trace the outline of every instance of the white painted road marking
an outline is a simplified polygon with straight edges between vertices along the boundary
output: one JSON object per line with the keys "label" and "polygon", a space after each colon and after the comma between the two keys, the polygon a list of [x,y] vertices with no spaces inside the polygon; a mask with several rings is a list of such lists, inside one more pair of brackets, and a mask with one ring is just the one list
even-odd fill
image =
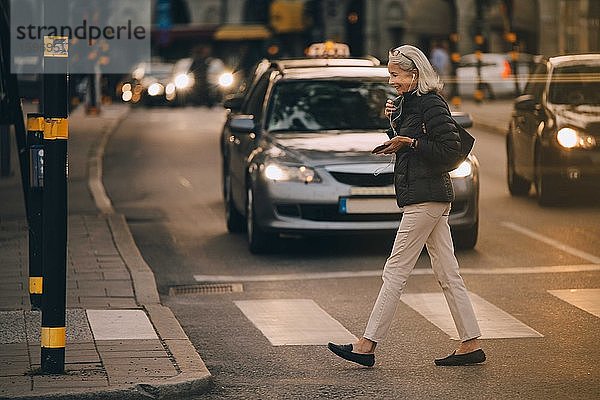
{"label": "white painted road marking", "polygon": [[133,339],[158,339],[156,333],[145,312],[141,310],[86,310],[88,320],[95,340],[110,340]]}
{"label": "white painted road marking", "polygon": [[564,290],[548,290],[548,292],[562,300],[571,304],[595,316],[600,318],[600,289],[568,289]]}
{"label": "white painted road marking", "polygon": [[[543,335],[516,319],[509,314],[473,293],[469,293],[470,298],[478,320],[482,334],[481,339],[514,338],[539,337],[543,337]],[[443,331],[453,339],[458,339],[458,335],[446,301],[442,293],[409,293],[401,295],[401,300]]]}
{"label": "white painted road marking", "polygon": [[[194,279],[198,282],[265,282],[299,280],[333,279],[344,278],[369,277],[380,277],[382,274],[382,270],[343,271],[281,274],[249,275],[194,275]],[[550,273],[583,272],[600,271],[600,264],[582,264],[578,265],[570,265],[527,267],[485,268],[460,268],[461,275],[476,274],[488,275],[503,274],[527,274]],[[410,275],[429,275],[433,274],[432,268],[415,268]]]}
{"label": "white painted road marking", "polygon": [[273,346],[292,345],[324,345],[331,341],[337,343],[351,343],[357,340],[347,329],[310,299],[276,299],[272,300],[247,300],[234,302],[251,322],[260,330]]}
{"label": "white painted road marking", "polygon": [[562,251],[573,255],[591,262],[595,264],[600,264],[600,257],[595,256],[586,252],[579,250],[564,244],[560,242],[543,235],[537,233],[533,231],[511,222],[502,222],[502,225],[508,228],[545,243],[554,247]]}

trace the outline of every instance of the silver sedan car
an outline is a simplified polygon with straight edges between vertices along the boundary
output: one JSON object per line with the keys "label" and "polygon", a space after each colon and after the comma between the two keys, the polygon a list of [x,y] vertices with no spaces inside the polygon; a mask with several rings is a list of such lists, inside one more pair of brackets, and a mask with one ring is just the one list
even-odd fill
{"label": "silver sedan car", "polygon": [[[353,65],[351,58],[344,66],[338,59],[336,66],[293,67],[275,62],[256,80],[244,98],[233,98],[224,103],[230,111],[222,133],[223,181],[227,226],[230,232],[246,231],[251,252],[258,253],[270,250],[280,233],[289,233],[306,235],[397,230],[402,213],[396,204],[393,183],[393,157],[373,155],[370,150],[387,140],[386,129],[390,126],[383,113],[385,101],[396,96],[394,89],[389,86],[387,69],[382,67]],[[467,160],[451,174],[456,196],[450,217],[450,223],[456,247],[472,248],[477,241],[479,184],[477,159],[471,154]],[[456,115],[455,119],[469,125],[469,115]]]}

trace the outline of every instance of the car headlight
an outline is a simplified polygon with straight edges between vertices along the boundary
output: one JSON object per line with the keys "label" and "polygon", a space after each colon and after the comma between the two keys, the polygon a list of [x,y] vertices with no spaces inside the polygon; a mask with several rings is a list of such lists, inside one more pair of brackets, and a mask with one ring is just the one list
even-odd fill
{"label": "car headlight", "polygon": [[154,82],[156,83],[152,83],[148,88],[148,94],[151,96],[155,96],[163,93],[164,88],[161,84]]}
{"label": "car headlight", "polygon": [[473,168],[471,163],[467,160],[464,160],[459,166],[459,167],[450,172],[450,177],[453,178],[463,178],[471,175],[473,171]]}
{"label": "car headlight", "polygon": [[121,96],[123,101],[125,102],[129,102],[131,99],[132,101],[133,93],[130,91],[124,91]]}
{"label": "car headlight", "polygon": [[275,181],[292,181],[306,183],[317,183],[321,181],[319,176],[312,168],[304,166],[297,166],[285,165],[273,162],[269,162],[261,167],[266,178]]}
{"label": "car headlight", "polygon": [[174,80],[175,85],[177,89],[186,89],[192,86],[194,82],[192,77],[191,76],[187,74],[184,73],[177,75]]}
{"label": "car headlight", "polygon": [[221,87],[227,88],[231,86],[233,84],[234,80],[233,74],[229,72],[225,72],[220,75],[218,79],[218,82]]}
{"label": "car headlight", "polygon": [[170,95],[174,93],[175,91],[175,85],[172,83],[168,83],[165,89],[165,93],[168,95]]}
{"label": "car headlight", "polygon": [[568,127],[565,127],[558,130],[556,137],[557,140],[560,145],[565,148],[570,149],[577,147],[586,149],[596,147],[596,140],[593,136],[587,135],[572,128]]}

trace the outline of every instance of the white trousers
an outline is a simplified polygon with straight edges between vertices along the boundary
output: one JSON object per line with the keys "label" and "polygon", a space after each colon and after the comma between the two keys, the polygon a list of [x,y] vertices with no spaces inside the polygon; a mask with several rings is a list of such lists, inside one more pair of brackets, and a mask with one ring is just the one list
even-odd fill
{"label": "white trousers", "polygon": [[391,253],[386,262],[382,276],[383,283],[369,319],[365,332],[364,337],[375,342],[379,342],[384,339],[392,323],[407,278],[414,267],[423,248],[426,244],[433,271],[441,287],[457,329],[460,339],[464,341],[479,337],[481,334],[466,287],[459,273],[459,266],[455,256],[448,220],[450,209],[450,203],[434,202],[427,202],[405,206],[403,214]]}

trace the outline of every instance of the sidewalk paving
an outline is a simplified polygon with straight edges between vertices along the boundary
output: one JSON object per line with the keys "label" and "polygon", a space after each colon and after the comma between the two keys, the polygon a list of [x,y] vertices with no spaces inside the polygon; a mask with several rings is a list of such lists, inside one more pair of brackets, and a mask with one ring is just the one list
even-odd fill
{"label": "sidewalk paving", "polygon": [[16,152],[13,145],[13,176],[0,180],[0,326],[0,398],[87,399],[107,398],[122,399],[174,398],[202,392],[210,385],[211,375],[171,311],[161,305],[153,274],[139,253],[124,217],[118,214],[100,214],[90,193],[90,156],[127,113],[128,107],[121,105],[104,106],[102,114],[95,117],[85,116],[79,108],[70,115],[69,158],[69,196],[67,282],[67,335],[65,375],[40,375],[40,312],[31,310],[28,291],[28,232]]}

